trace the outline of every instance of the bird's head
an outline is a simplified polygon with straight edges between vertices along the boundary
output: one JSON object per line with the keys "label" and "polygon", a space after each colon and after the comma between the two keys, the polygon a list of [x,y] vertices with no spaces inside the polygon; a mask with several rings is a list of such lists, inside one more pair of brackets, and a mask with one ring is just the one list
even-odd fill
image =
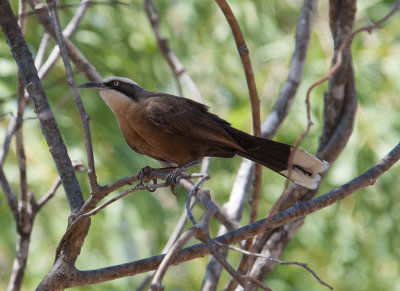
{"label": "bird's head", "polygon": [[78,88],[90,88],[98,91],[102,98],[106,103],[114,112],[117,107],[125,106],[133,102],[138,102],[142,98],[146,97],[149,92],[144,89],[134,81],[127,78],[121,77],[112,77],[105,79],[101,82],[92,82],[84,83],[78,86]]}

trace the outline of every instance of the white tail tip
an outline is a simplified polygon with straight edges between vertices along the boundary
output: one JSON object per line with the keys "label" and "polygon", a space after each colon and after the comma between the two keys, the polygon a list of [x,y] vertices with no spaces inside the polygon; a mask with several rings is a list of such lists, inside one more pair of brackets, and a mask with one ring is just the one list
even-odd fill
{"label": "white tail tip", "polygon": [[290,172],[288,169],[281,171],[280,173],[289,179],[302,186],[311,189],[316,189],[320,182],[321,178],[320,174],[326,171],[329,167],[329,163],[323,160],[321,160],[309,153],[299,149],[292,148],[292,152],[294,150],[292,161],[292,168]]}

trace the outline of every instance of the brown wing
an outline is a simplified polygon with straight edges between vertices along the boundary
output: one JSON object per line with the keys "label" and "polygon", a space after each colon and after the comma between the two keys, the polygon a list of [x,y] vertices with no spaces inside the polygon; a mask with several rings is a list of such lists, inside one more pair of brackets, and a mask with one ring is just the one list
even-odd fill
{"label": "brown wing", "polygon": [[145,115],[148,120],[164,131],[170,134],[177,134],[201,141],[205,141],[226,147],[231,147],[240,151],[244,151],[224,128],[231,127],[229,123],[208,111],[208,107],[204,105],[186,98],[164,94],[160,94],[155,96],[147,98],[144,102],[146,102],[145,111]]}

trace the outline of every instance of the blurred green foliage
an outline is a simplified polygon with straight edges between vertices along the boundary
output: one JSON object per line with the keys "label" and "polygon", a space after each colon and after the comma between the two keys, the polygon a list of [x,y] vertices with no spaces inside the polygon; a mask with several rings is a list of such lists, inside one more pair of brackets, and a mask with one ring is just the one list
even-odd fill
{"label": "blurred green foliage", "polygon": [[[323,279],[338,290],[400,290],[400,199],[398,194],[400,170],[396,165],[374,185],[336,204],[310,216],[284,252],[282,259],[307,263]],[[160,30],[195,82],[211,110],[241,129],[251,133],[251,119],[246,82],[234,41],[226,20],[214,1],[155,1],[160,17]],[[357,36],[352,46],[359,104],[354,133],[343,153],[332,166],[319,192],[324,193],[362,173],[376,162],[398,143],[400,132],[399,114],[400,70],[400,18],[398,13],[376,32]],[[130,77],[149,90],[178,94],[176,83],[171,70],[161,56],[141,1],[130,1],[129,5],[101,4],[91,6],[72,40],[82,52],[104,77],[115,75]],[[156,255],[161,251],[184,207],[185,193],[180,190],[175,198],[168,189],[153,193],[138,192],[106,208],[92,219],[92,226],[77,264],[80,269],[98,268]],[[236,1],[229,1],[240,23],[249,48],[261,101],[262,119],[267,116],[286,78],[294,42],[294,35],[302,1]],[[105,184],[137,171],[145,165],[158,166],[157,162],[135,153],[126,145],[112,114],[94,91],[81,91],[86,110],[90,115],[99,183]],[[61,188],[38,215],[34,225],[27,268],[22,291],[34,289],[52,265],[56,246],[66,228],[69,207]],[[332,46],[329,29],[327,4],[321,1],[313,29],[303,80],[290,115],[275,139],[292,144],[306,125],[304,98],[307,87],[328,70],[331,62]],[[83,144],[83,135],[78,114],[65,81],[63,63],[59,62],[43,84],[72,159],[86,162]],[[49,189],[57,174],[36,119],[29,119],[24,122],[29,187],[38,198]],[[17,68],[2,34],[0,40],[0,136],[4,137],[10,117],[16,110],[15,94]],[[1,194],[0,217],[0,289],[6,289],[15,252],[15,225],[6,202]],[[295,266],[276,266],[266,283],[274,290],[324,290],[309,273]],[[168,290],[199,290],[208,258],[202,258],[169,269],[164,284]],[[213,159],[211,166],[212,180],[206,183],[214,198],[222,204],[227,200],[240,160]],[[391,9],[393,1],[359,1],[356,28],[380,19]],[[321,128],[324,84],[315,90],[312,97],[314,128],[301,147],[315,153]],[[265,169],[260,209],[268,209],[284,188],[283,178]],[[92,286],[76,288],[72,290],[131,290],[138,286],[145,274]],[[34,16],[29,15],[26,39],[35,57],[43,31]],[[6,175],[17,192],[19,179],[14,142],[5,162]],[[63,27],[76,11],[74,7],[59,10]],[[87,175],[78,173],[84,193],[88,196]],[[228,260],[234,265],[238,262],[239,255],[231,253]],[[24,117],[34,117],[34,111],[29,106]],[[222,277],[221,287],[230,278],[226,273]],[[77,83],[86,81],[82,75],[76,74]],[[192,98],[192,93],[184,87],[184,95]],[[198,218],[202,213],[200,207],[193,212]],[[212,228],[214,235],[218,226],[214,221]],[[17,1],[12,1],[13,8],[17,12]],[[79,3],[61,0],[60,4]],[[248,224],[245,215],[241,224]],[[260,210],[260,219],[266,213]]]}

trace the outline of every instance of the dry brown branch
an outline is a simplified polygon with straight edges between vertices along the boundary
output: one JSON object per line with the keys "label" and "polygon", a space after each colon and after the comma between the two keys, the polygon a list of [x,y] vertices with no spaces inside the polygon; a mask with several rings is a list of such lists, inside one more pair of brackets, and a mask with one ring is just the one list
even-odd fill
{"label": "dry brown branch", "polygon": [[[260,100],[259,99],[249,54],[249,50],[246,43],[237,20],[228,3],[224,0],[215,0],[223,13],[229,24],[236,43],[239,55],[240,55],[246,78],[250,97],[250,102],[252,111],[253,131],[255,136],[261,136]],[[252,223],[258,218],[258,209],[261,192],[262,174],[262,166],[258,164],[255,164],[254,179],[253,185],[254,185],[253,193],[249,201],[250,205],[250,213],[249,222]],[[252,244],[252,239],[245,243],[249,246]]]}
{"label": "dry brown branch", "polygon": [[175,76],[180,95],[181,96],[183,95],[182,88],[180,81],[182,79],[186,84],[190,90],[194,95],[195,99],[199,102],[204,103],[204,101],[197,87],[185,69],[183,65],[175,54],[170,48],[168,44],[168,40],[161,37],[159,30],[159,16],[156,8],[154,4],[151,0],[144,0],[144,5],[145,11],[155,35],[160,52],[171,68]]}
{"label": "dry brown branch", "polygon": [[[88,61],[83,55],[74,45],[69,39],[65,39],[65,44],[68,51],[69,57],[79,71],[83,73],[88,80],[96,82],[96,81],[100,81],[103,79],[97,72],[93,65],[91,65]],[[53,23],[46,6],[41,1],[37,0],[28,0],[32,10],[33,10],[39,22],[43,27],[48,34],[54,39],[56,39],[55,29],[54,31]]]}
{"label": "dry brown branch", "polygon": [[[186,220],[188,216],[187,214],[186,205],[181,215],[176,224],[174,229],[169,237],[168,241],[161,252],[162,254],[167,252],[174,244],[179,238],[179,235],[182,231],[184,227]],[[148,273],[146,277],[140,285],[140,286],[136,288],[136,291],[141,291],[145,290],[147,285],[149,284],[151,280],[154,275],[155,271],[152,271]],[[197,199],[192,199],[190,206],[191,210],[193,208],[196,203]]]}
{"label": "dry brown branch", "polygon": [[[45,52],[46,52],[49,38],[49,34],[47,32],[43,38],[37,54],[37,61],[35,58],[35,64],[38,69],[39,67],[39,76],[42,81],[45,78],[54,66],[56,63],[60,55],[60,51],[59,46],[55,46],[43,66],[41,65]],[[82,0],[76,12],[73,17],[64,30],[63,33],[64,38],[68,39],[74,34],[82,19],[85,14],[87,9],[91,3],[90,0]]]}
{"label": "dry brown branch", "polygon": [[[236,43],[237,48],[242,62],[247,82],[249,93],[252,112],[253,130],[255,136],[261,136],[260,102],[255,82],[254,75],[249,54],[249,50],[246,43],[238,22],[228,3],[224,0],[215,0],[223,13],[229,24]],[[261,190],[262,174],[262,166],[256,163],[254,175],[255,174],[253,194],[250,200],[251,211],[250,214],[250,223],[255,221],[258,215],[258,208]]]}
{"label": "dry brown branch", "polygon": [[[76,85],[75,80],[70,62],[63,35],[59,20],[56,4],[56,2],[52,0],[48,0],[47,2],[52,15],[57,42],[60,49],[61,54],[68,79],[68,84],[79,112],[83,129],[84,135],[84,141],[86,154],[87,158],[88,168],[88,175],[90,187],[91,191],[95,191],[98,187],[97,179],[94,162],[94,158],[92,140],[89,121],[90,119],[85,110]],[[79,23],[79,19],[84,16],[79,14],[78,20],[74,21],[67,29],[71,31],[75,29],[75,23]],[[85,9],[87,5],[85,5],[84,8]]]}
{"label": "dry brown branch", "polygon": [[[263,232],[289,223],[337,202],[338,201],[365,187],[372,185],[382,174],[390,169],[400,158],[400,142],[391,152],[375,165],[358,177],[339,187],[323,195],[308,201],[299,202],[293,206],[266,219],[261,220],[216,238],[217,241],[224,244],[234,244],[244,240],[249,237],[256,235]],[[95,270],[81,271],[75,269],[71,270],[77,279],[68,281],[65,287],[79,286],[103,282],[150,271],[156,269],[159,265],[164,257],[163,255],[153,257],[128,263]],[[209,254],[210,251],[205,244],[200,244],[185,248],[179,251],[173,263],[174,265]]]}
{"label": "dry brown branch", "polygon": [[[95,175],[92,149],[90,144],[86,145],[89,167],[89,176],[92,192],[90,197],[82,207],[83,200],[78,183],[74,188],[64,183],[74,181],[70,176],[68,160],[61,160],[59,155],[63,148],[53,148],[56,139],[63,146],[61,137],[50,137],[50,123],[54,126],[51,109],[45,103],[46,99],[37,77],[31,62],[21,58],[20,44],[25,42],[15,32],[6,1],[0,0],[0,22],[9,43],[21,68],[23,80],[33,101],[40,105],[36,109],[46,138],[60,172],[60,179],[56,180],[48,192],[37,203],[26,182],[26,164],[24,154],[22,130],[15,124],[22,119],[24,103],[20,100],[17,117],[9,123],[9,141],[16,131],[17,151],[21,175],[20,192],[24,193],[21,197],[20,206],[0,166],[0,183],[11,208],[21,229],[30,233],[34,214],[54,195],[62,180],[73,214],[70,220],[70,224],[58,248],[56,262],[37,290],[60,290],[64,288],[102,282],[157,269],[162,274],[155,277],[155,287],[159,288],[166,271],[171,264],[176,264],[209,254],[213,256],[243,288],[258,286],[265,290],[271,290],[262,283],[262,276],[249,272],[249,276],[241,269],[235,271],[227,262],[224,254],[225,248],[211,239],[208,230],[210,219],[214,216],[230,230],[237,228],[241,213],[239,209],[229,215],[211,199],[208,191],[199,190],[196,196],[206,209],[199,224],[194,225],[192,235],[204,243],[182,249],[187,239],[185,233],[168,256],[159,256],[103,269],[82,271],[76,269],[75,262],[89,227],[89,216],[93,215],[113,202],[134,191],[168,186],[166,183],[136,186],[98,206],[100,200],[116,189],[143,178],[137,174],[126,177],[105,186],[99,186]],[[292,235],[304,216],[336,202],[361,188],[371,184],[400,158],[400,143],[384,159],[362,175],[318,198],[296,204],[292,207],[292,202],[302,195],[304,200],[312,198],[315,192],[304,192],[295,186],[289,191],[290,195],[285,196],[280,207],[270,213],[265,220],[252,223],[217,238],[216,241],[225,244],[234,244],[247,239],[249,247],[252,237],[263,232],[266,236],[264,242],[272,238],[272,230],[279,232],[278,226],[286,226]],[[327,154],[333,161],[344,146],[351,132],[356,104],[354,78],[351,68],[351,54],[347,47],[341,52],[341,47],[337,46],[336,61],[340,61],[347,71],[342,99],[333,112],[327,112],[326,116],[334,116],[335,123],[326,123],[319,153],[323,157]],[[85,113],[75,86],[66,51],[75,54],[74,60],[85,64],[87,76],[95,79],[100,77],[97,73],[93,72],[85,59],[70,41],[66,40],[66,46],[62,45],[63,36],[59,25],[55,0],[48,0],[56,25],[49,22],[47,9],[37,1],[32,5],[38,8],[35,13],[52,36],[56,35],[62,49],[70,84],[81,115],[86,138],[86,132],[90,136],[88,117]],[[246,71],[251,66],[246,45],[239,46],[243,38],[234,15],[229,14],[230,6],[226,16],[232,28],[241,58],[248,57],[249,64],[242,63]],[[188,201],[188,213],[190,213],[191,196],[203,181],[194,182],[185,180],[191,176],[184,176],[179,184],[190,190]],[[168,172],[156,169],[146,175],[144,181],[148,182],[154,179],[164,179]],[[332,21],[335,40],[337,44],[346,41],[340,31],[349,31],[338,29]],[[23,246],[25,240],[18,240],[17,252],[27,256],[27,248]],[[257,216],[257,193],[253,197],[254,201],[250,222]],[[333,88],[344,80],[339,80],[337,72],[333,72],[331,82]],[[343,135],[345,138],[337,148],[337,142],[331,140]],[[2,160],[8,150],[8,145],[3,144]],[[248,179],[242,186],[245,193],[250,185]],[[286,98],[286,109],[291,105],[291,98]],[[310,124],[310,104],[307,103],[308,119]],[[254,166],[248,165],[246,171],[253,172]],[[270,263],[280,263],[280,260],[270,259]],[[303,69],[298,67],[292,68],[297,73]],[[243,252],[244,255],[254,256],[252,252]],[[23,101],[23,85],[19,96]],[[66,166],[63,173],[58,166]],[[305,56],[299,56],[297,60],[304,60]],[[292,83],[292,90],[299,84]],[[338,115],[336,108],[343,108]],[[307,3],[315,5],[315,0]],[[218,4],[227,2],[217,0]],[[342,17],[340,13],[334,17]],[[397,9],[400,1],[395,4]],[[158,33],[156,37],[162,40]],[[243,203],[237,208],[243,208]],[[288,235],[287,242],[292,237]],[[85,0],[81,4],[87,4]]]}
{"label": "dry brown branch", "polygon": [[297,265],[302,267],[312,274],[318,281],[321,284],[327,287],[331,290],[333,290],[333,288],[325,282],[318,277],[318,276],[307,264],[294,261],[284,261],[277,259],[273,258],[273,257],[260,254],[251,252],[229,245],[224,245],[216,241],[215,243],[219,245],[220,247],[224,247],[235,251],[243,254],[247,256],[257,257],[277,263],[283,265]]}
{"label": "dry brown branch", "polygon": [[[324,135],[321,141],[319,152],[319,156],[325,159],[332,161],[336,158],[345,145],[352,129],[356,106],[356,99],[354,85],[354,77],[352,71],[351,65],[343,65],[343,55],[346,59],[345,63],[351,64],[350,53],[345,54],[343,50],[349,47],[349,42],[347,45],[336,42],[336,47],[338,51],[336,60],[333,65],[336,73],[330,77],[333,78],[331,88],[332,92],[342,92],[334,88],[343,87],[343,76],[348,76],[349,84],[345,86],[344,94],[345,98],[337,96],[332,97],[328,100],[342,100],[343,104],[339,106],[329,105],[326,108],[332,109],[326,111],[327,116],[325,117],[326,123],[324,129]],[[336,11],[336,15],[342,16],[340,20],[341,25],[345,25],[346,29],[336,29],[333,20],[330,27],[334,27],[333,31],[348,32],[348,37],[338,36],[334,35],[336,41],[340,40],[346,42],[354,38],[355,34],[349,31],[349,25],[347,20],[343,19],[343,15],[349,17],[348,13],[341,14]],[[283,209],[297,200],[303,195],[307,195],[305,199],[310,199],[316,192],[310,192],[301,194],[298,189],[292,188],[291,194],[282,204],[281,209]],[[294,225],[287,230],[293,235],[301,225]],[[385,22],[391,14],[392,16],[394,11],[398,9],[398,2],[388,15],[383,18]],[[336,112],[342,112],[339,121],[331,122],[339,118],[332,108],[335,108]],[[280,253],[286,245],[290,239],[282,244],[282,247],[278,247]],[[261,272],[253,272],[258,279],[261,275]],[[266,243],[267,236],[264,236],[264,242],[259,241],[261,245]],[[270,272],[268,271],[262,275],[263,279]],[[342,62],[343,66],[338,66],[338,61]],[[337,72],[341,67],[343,67],[342,72]],[[360,31],[368,30],[365,28],[361,28]],[[270,248],[268,251],[273,252],[274,250]],[[356,10],[348,9],[346,11],[354,11]],[[335,79],[335,74],[340,77]],[[266,270],[272,270],[267,266]],[[259,265],[256,269],[260,270]],[[375,25],[370,26],[375,28]],[[384,23],[380,21],[377,23]]]}
{"label": "dry brown branch", "polygon": [[186,208],[188,212],[188,215],[194,225],[180,237],[167,253],[156,272],[152,283],[151,290],[157,290],[160,288],[162,279],[164,276],[168,267],[171,265],[176,256],[178,252],[191,237],[195,237],[201,241],[206,241],[210,237],[208,228],[210,220],[217,210],[217,208],[211,200],[209,195],[202,197],[202,202],[206,208],[206,210],[198,224],[191,215],[190,206],[187,205],[190,204],[191,197],[197,193],[199,188],[204,181],[210,178],[210,175],[205,175],[196,183],[188,194],[188,199],[189,203],[187,203]]}
{"label": "dry brown branch", "polygon": [[[355,115],[356,106],[357,106],[353,72],[351,65],[351,56],[349,52],[346,55],[345,66],[335,74],[339,77],[333,80],[330,93],[338,95],[330,98],[326,97],[325,112],[325,122],[319,150],[318,156],[332,163],[342,150],[351,134]],[[334,36],[335,41],[343,40],[345,35],[350,35],[355,16],[355,3],[350,1],[340,8],[347,13],[340,13],[340,19],[337,23],[339,28],[340,36]],[[308,191],[294,185],[289,192],[282,197],[279,208],[280,211],[287,208],[300,199],[303,200],[311,199],[316,193],[316,191]],[[328,155],[321,155],[320,149],[324,147],[325,141],[332,141],[332,133],[336,133],[341,135],[340,139],[335,141],[336,145]],[[258,238],[252,249],[253,252],[260,252],[264,245],[272,238],[270,233],[266,233]],[[310,129],[312,122],[310,114],[310,99],[306,97],[307,115],[307,127],[295,144],[298,145]],[[258,267],[258,269],[250,270],[252,276],[260,280],[266,276],[271,268],[262,268]],[[277,255],[282,251],[285,245],[280,243],[273,245],[272,243],[269,248],[264,250],[272,252],[275,247],[278,251]],[[287,237],[286,244],[290,241],[290,237]],[[337,105],[331,105],[332,100]],[[266,265],[270,265],[273,263],[267,262]],[[250,266],[254,263],[252,258]],[[340,140],[341,145],[336,143]],[[336,48],[340,47],[337,44]]]}
{"label": "dry brown branch", "polygon": [[181,236],[168,251],[165,256],[157,270],[154,276],[150,290],[158,290],[158,288],[160,288],[162,280],[168,268],[172,263],[176,256],[179,251],[181,250],[188,240],[194,236],[196,231],[197,231],[195,226],[193,226],[182,234]]}
{"label": "dry brown branch", "polygon": [[189,192],[187,196],[186,208],[187,214],[189,218],[193,225],[196,225],[197,223],[192,214],[191,210],[191,206],[192,196],[196,194],[201,186],[204,182],[204,181],[209,180],[211,176],[209,175],[204,175],[204,176],[200,178]]}
{"label": "dry brown branch", "polygon": [[12,50],[14,57],[19,66],[24,83],[31,99],[41,125],[43,132],[60,174],[66,193],[71,196],[71,206],[73,208],[82,202],[80,194],[81,192],[75,176],[72,164],[68,157],[67,153],[52,112],[48,103],[46,96],[42,87],[32,60],[31,55],[24,41],[23,36],[16,21],[8,2],[2,0],[0,3],[1,7],[0,12],[1,25],[7,41]]}
{"label": "dry brown branch", "polygon": [[[267,138],[272,138],[277,131],[287,115],[292,104],[299,85],[301,81],[304,68],[313,20],[316,12],[317,1],[313,0],[306,0],[303,5],[300,16],[298,21],[295,40],[295,46],[290,64],[289,72],[277,102],[265,121],[262,125],[262,135]],[[245,270],[247,263],[247,257],[244,256],[241,260],[238,268],[239,272],[243,272]],[[226,286],[227,290],[233,290],[234,286],[234,281],[232,281]],[[269,215],[276,212],[273,208],[269,213]],[[248,173],[247,177],[248,181],[251,177]],[[280,205],[277,202],[276,205]]]}
{"label": "dry brown branch", "polygon": [[0,150],[0,167],[2,167],[5,159],[8,153],[11,140],[17,129],[18,125],[18,120],[16,116],[12,116],[12,117],[8,125],[5,136],[2,148]]}

